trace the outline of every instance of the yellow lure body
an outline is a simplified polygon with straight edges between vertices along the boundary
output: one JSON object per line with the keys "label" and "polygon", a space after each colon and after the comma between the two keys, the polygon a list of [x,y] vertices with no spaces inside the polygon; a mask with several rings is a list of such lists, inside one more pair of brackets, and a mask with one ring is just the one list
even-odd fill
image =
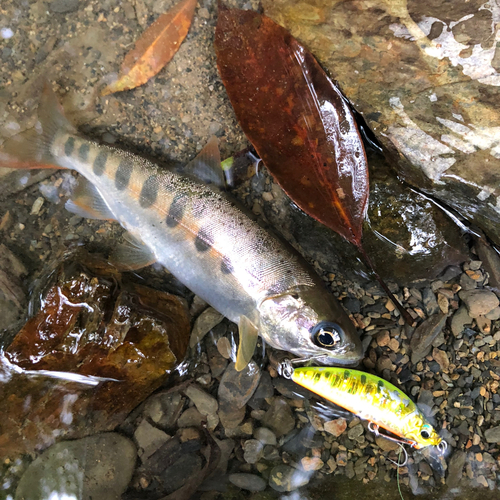
{"label": "yellow lure body", "polygon": [[293,381],[324,398],[350,411],[360,417],[410,442],[417,449],[432,445],[437,446],[442,440],[413,401],[399,389],[392,384],[374,375],[355,370],[338,367],[300,367],[294,369],[292,376]]}

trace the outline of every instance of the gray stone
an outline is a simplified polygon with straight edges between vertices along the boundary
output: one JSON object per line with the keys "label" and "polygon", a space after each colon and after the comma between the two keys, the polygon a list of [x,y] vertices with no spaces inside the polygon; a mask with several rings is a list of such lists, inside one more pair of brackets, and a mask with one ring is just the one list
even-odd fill
{"label": "gray stone", "polygon": [[256,439],[250,439],[245,442],[243,446],[244,454],[244,459],[247,463],[254,464],[262,458],[264,446],[262,442],[261,442]]}
{"label": "gray stone", "polygon": [[144,419],[141,422],[135,430],[134,437],[138,446],[142,450],[138,453],[143,461],[149,457],[167,441],[170,439],[170,436],[161,430],[151,425],[148,421]]}
{"label": "gray stone", "polygon": [[276,445],[277,441],[276,436],[273,431],[265,427],[260,427],[255,429],[253,434],[255,438],[265,445]]}
{"label": "gray stone", "polygon": [[218,391],[218,399],[222,402],[230,404],[237,408],[243,407],[253,395],[260,381],[261,371],[255,362],[251,361],[244,369],[238,372],[235,368],[235,363],[230,363],[226,369],[220,383]]}
{"label": "gray stone", "polygon": [[131,479],[136,460],[136,447],[128,438],[116,433],[104,433],[72,441],[65,441],[57,443],[46,450],[30,464],[20,481],[16,491],[15,500],[40,500],[48,498],[47,491],[53,498],[72,498],[108,500],[118,500],[127,488]]}
{"label": "gray stone", "polygon": [[285,464],[281,464],[274,467],[271,471],[269,478],[269,485],[275,490],[279,492],[288,492],[293,491],[307,484],[311,478],[311,474],[300,470],[295,469]]}
{"label": "gray stone", "polygon": [[199,412],[197,408],[193,406],[184,411],[179,418],[177,424],[180,427],[200,427],[202,422],[206,421],[206,417]]}
{"label": "gray stone", "polygon": [[473,318],[487,314],[500,305],[499,299],[493,292],[483,289],[477,289],[475,290],[471,290],[461,291],[459,294],[460,299],[464,302],[467,308],[469,315]]}
{"label": "gray stone", "polygon": [[231,429],[235,429],[242,422],[244,418],[246,413],[246,407],[237,408],[230,405],[221,404],[219,411],[219,417],[221,422],[223,426],[226,430]]}
{"label": "gray stone", "polygon": [[462,471],[465,464],[466,456],[467,456],[466,452],[460,450],[456,450],[453,454],[449,461],[448,468],[448,473],[446,481],[447,486],[451,489],[457,487],[462,477]]}
{"label": "gray stone", "polygon": [[145,417],[149,418],[156,424],[161,427],[168,429],[174,427],[184,405],[185,399],[178,392],[174,392],[170,393],[158,393],[150,397],[146,402],[143,413]]}
{"label": "gray stone", "polygon": [[411,360],[414,365],[416,363],[421,359],[429,352],[433,341],[440,333],[446,323],[447,315],[442,313],[438,313],[424,321],[421,325],[419,325],[413,333],[410,342],[411,356]]}
{"label": "gray stone", "polygon": [[497,426],[486,430],[484,433],[485,438],[488,443],[500,443],[500,426]]}
{"label": "gray stone", "polygon": [[50,3],[50,10],[55,13],[67,13],[76,11],[78,8],[79,0],[55,0]]}
{"label": "gray stone", "polygon": [[348,434],[348,438],[352,440],[356,440],[356,438],[360,437],[364,432],[364,427],[360,424],[359,424],[349,429]]}
{"label": "gray stone", "polygon": [[224,316],[211,307],[205,309],[196,320],[191,334],[190,341],[190,347],[192,348],[198,344],[210,330],[220,323],[224,317]]}
{"label": "gray stone", "polygon": [[217,412],[218,408],[218,403],[216,399],[204,391],[194,384],[188,386],[184,392],[189,399],[194,403],[199,412],[203,415],[207,415],[212,414]]}
{"label": "gray stone", "polygon": [[254,474],[242,473],[233,473],[228,476],[229,481],[236,486],[242,489],[254,492],[262,491],[266,488],[266,484],[265,480],[258,476]]}
{"label": "gray stone", "polygon": [[263,425],[273,430],[277,437],[285,435],[295,427],[295,420],[291,408],[283,398],[276,397],[273,401],[269,409],[263,417],[262,422]]}
{"label": "gray stone", "polygon": [[423,302],[427,315],[431,316],[435,314],[439,311],[439,306],[437,302],[436,297],[431,288],[426,287],[423,291]]}
{"label": "gray stone", "polygon": [[472,319],[469,315],[466,307],[462,305],[453,315],[451,322],[451,328],[452,332],[455,337],[459,337],[464,330],[466,325],[472,325]]}

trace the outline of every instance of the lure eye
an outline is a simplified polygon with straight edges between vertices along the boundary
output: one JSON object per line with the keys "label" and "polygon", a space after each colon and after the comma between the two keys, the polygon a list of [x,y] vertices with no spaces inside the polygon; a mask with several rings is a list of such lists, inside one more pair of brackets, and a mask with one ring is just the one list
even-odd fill
{"label": "lure eye", "polygon": [[429,430],[428,431],[428,426],[427,426],[423,428],[420,433],[422,438],[425,439],[429,439],[431,436],[431,434]]}
{"label": "lure eye", "polygon": [[335,323],[331,322],[321,322],[311,329],[313,340],[318,346],[328,349],[335,347],[337,343],[341,341],[341,336],[342,328]]}

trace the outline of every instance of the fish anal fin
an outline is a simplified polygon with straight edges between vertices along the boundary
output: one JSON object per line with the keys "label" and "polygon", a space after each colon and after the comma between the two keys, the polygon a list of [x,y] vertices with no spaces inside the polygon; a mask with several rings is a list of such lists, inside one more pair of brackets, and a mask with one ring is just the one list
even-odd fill
{"label": "fish anal fin", "polygon": [[254,353],[258,338],[258,328],[247,316],[240,316],[239,327],[239,342],[235,368],[238,371],[242,371],[249,363]]}
{"label": "fish anal fin", "polygon": [[150,265],[156,262],[156,258],[149,248],[132,235],[129,233],[124,234],[124,243],[118,245],[109,257],[109,261],[119,270],[137,270]]}
{"label": "fish anal fin", "polygon": [[192,177],[206,184],[212,184],[222,188],[225,187],[225,177],[221,165],[221,160],[218,145],[218,139],[214,136],[212,136],[204,147],[195,158],[186,165],[182,170],[184,174]]}
{"label": "fish anal fin", "polygon": [[80,177],[77,188],[75,190],[71,199],[66,202],[65,207],[67,210],[82,217],[100,220],[114,220],[115,218],[99,192],[95,186],[83,177]]}

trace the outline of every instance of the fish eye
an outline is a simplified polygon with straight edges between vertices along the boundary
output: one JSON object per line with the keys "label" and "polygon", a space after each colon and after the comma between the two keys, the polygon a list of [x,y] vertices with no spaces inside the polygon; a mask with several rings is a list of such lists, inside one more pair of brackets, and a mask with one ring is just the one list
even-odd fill
{"label": "fish eye", "polygon": [[335,323],[331,322],[321,322],[311,329],[313,340],[319,347],[327,348],[327,349],[335,347],[336,344],[341,341],[341,336],[342,328]]}

